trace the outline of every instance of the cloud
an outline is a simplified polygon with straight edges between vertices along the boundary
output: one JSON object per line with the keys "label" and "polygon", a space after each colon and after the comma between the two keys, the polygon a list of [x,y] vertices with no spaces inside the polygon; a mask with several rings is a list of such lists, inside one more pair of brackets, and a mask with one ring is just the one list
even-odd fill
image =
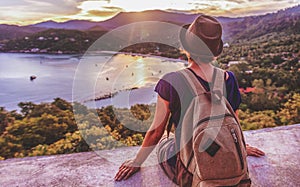
{"label": "cloud", "polygon": [[240,16],[238,17],[245,16],[254,15],[270,13],[275,12],[281,9],[287,8],[293,6],[293,4],[287,3],[287,1],[285,0],[274,2],[274,0],[271,6],[270,3],[271,2],[256,0],[260,2],[259,3],[253,4],[251,4],[246,7],[241,7],[233,8],[226,12],[226,15],[235,17]]}
{"label": "cloud", "polygon": [[77,7],[79,3],[85,1],[83,0],[38,0],[23,0],[27,2],[26,9],[24,9],[24,11],[31,12],[36,12],[41,13],[43,12],[51,14],[67,15],[79,13],[80,11],[81,10]]}
{"label": "cloud", "polygon": [[195,7],[189,10],[179,9],[167,9],[170,11],[199,14],[200,13],[209,14],[215,16],[220,16],[237,17],[254,15],[263,14],[274,12],[278,11],[278,10],[290,7],[297,5],[296,2],[291,3],[292,0],[264,0],[266,1],[258,0],[212,0],[208,2],[203,1],[191,2],[189,3]]}
{"label": "cloud", "polygon": [[103,6],[104,10],[90,10],[86,13],[88,13],[88,16],[92,16],[107,17],[112,16],[122,11],[124,9],[117,7],[104,7]]}
{"label": "cloud", "polygon": [[23,0],[11,0],[9,1],[2,1],[1,3],[1,7],[5,7],[10,6],[10,7],[22,5],[26,5],[28,3]]}
{"label": "cloud", "polygon": [[54,19],[57,17],[61,17],[71,15],[73,15],[78,13],[82,10],[77,7],[80,2],[85,1],[83,0],[26,0],[11,0],[9,1],[1,1],[0,5],[0,19],[3,22],[10,24],[18,24],[23,25],[28,23],[37,22],[50,19]]}
{"label": "cloud", "polygon": [[246,3],[248,1],[246,0],[229,0],[230,2],[239,3]]}

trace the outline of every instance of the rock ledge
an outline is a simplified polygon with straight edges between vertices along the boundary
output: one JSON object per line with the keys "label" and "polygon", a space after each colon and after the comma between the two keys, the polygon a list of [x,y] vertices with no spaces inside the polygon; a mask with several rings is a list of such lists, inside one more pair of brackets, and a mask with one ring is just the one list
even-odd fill
{"label": "rock ledge", "polygon": [[[118,182],[114,182],[113,178],[120,165],[125,159],[133,157],[137,151],[139,147],[128,147],[119,149],[94,152],[89,152],[61,155],[8,159],[0,162],[0,186],[82,186],[122,186],[135,187],[171,186],[175,186],[164,174],[157,164],[155,152],[148,158],[140,172],[139,172],[126,181]],[[298,186],[300,183],[300,143],[300,124],[285,126],[244,132],[247,143],[260,148],[267,154],[263,158],[248,157],[249,170],[253,186]]]}

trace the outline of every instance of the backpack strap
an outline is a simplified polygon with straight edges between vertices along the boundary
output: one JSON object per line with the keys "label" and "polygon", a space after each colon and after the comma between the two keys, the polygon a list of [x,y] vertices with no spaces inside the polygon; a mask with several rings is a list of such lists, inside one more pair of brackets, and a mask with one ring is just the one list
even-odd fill
{"label": "backpack strap", "polygon": [[[224,82],[225,84],[224,77],[224,71],[221,69],[214,67],[212,81],[210,85],[210,91],[212,94],[218,96],[213,98],[217,100],[219,101],[221,100],[223,95],[224,95]],[[201,84],[201,83],[197,78],[195,74],[193,73],[188,69],[184,69],[179,71],[179,73],[183,75],[188,84],[191,88],[194,95],[198,95],[210,92]]]}
{"label": "backpack strap", "polygon": [[[225,83],[224,72],[221,68],[214,67],[211,89],[210,90],[213,102],[219,102],[223,101],[226,106],[231,114],[234,116],[235,120],[239,123],[239,121],[236,116],[235,113],[230,104],[226,98],[226,92],[224,92]],[[205,88],[191,71],[187,69],[185,69],[178,71],[178,72],[183,75],[188,84],[191,88],[193,93],[196,95],[205,94],[203,93],[208,93],[208,92]],[[211,111],[214,112],[214,111],[215,110]]]}
{"label": "backpack strap", "polygon": [[226,90],[224,93],[224,87],[226,76],[224,79],[224,71],[221,69],[214,67],[215,72],[216,72],[214,76],[213,77],[213,82],[212,91],[215,95],[219,95],[220,97],[224,97],[224,99],[223,100],[230,113],[233,115],[238,124],[239,124],[239,122],[237,118],[233,109],[230,104],[226,98],[227,92],[226,94]]}
{"label": "backpack strap", "polygon": [[182,76],[183,74],[183,76],[187,82],[187,83],[191,88],[194,95],[199,95],[207,92],[207,91],[204,86],[200,83],[196,76],[188,69],[185,69],[178,71]]}
{"label": "backpack strap", "polygon": [[224,75],[224,71],[221,69],[214,67],[214,69],[212,81],[212,89],[210,90],[215,91],[219,90],[222,95],[224,94],[224,82],[225,84]]}
{"label": "backpack strap", "polygon": [[[213,78],[213,92],[218,92],[218,90],[222,93],[214,93],[217,94],[222,94],[224,103],[231,114],[235,119],[238,125],[239,124],[240,131],[242,131],[242,129],[237,116],[236,116],[235,112],[232,107],[228,100],[226,98],[226,91],[224,94],[224,83],[226,78],[226,76],[224,80],[224,71],[221,69],[215,67],[216,72],[215,78]],[[244,138],[245,137],[242,137],[243,142],[246,147],[246,144]],[[243,136],[243,132],[242,135]]]}
{"label": "backpack strap", "polygon": [[[189,69],[185,68],[185,69],[180,70],[176,72],[178,76],[182,76],[184,81],[186,81],[189,86],[191,87],[192,92],[194,96],[200,94],[206,93],[207,91],[203,85],[201,84],[197,78]],[[173,118],[172,114],[171,116],[168,123],[167,128],[167,137],[169,137],[169,134],[173,125],[173,121],[172,116]]]}

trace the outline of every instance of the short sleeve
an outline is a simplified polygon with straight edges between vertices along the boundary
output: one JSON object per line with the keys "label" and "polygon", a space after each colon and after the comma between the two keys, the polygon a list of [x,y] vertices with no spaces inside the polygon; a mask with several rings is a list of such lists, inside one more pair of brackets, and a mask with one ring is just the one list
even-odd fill
{"label": "short sleeve", "polygon": [[180,105],[180,101],[179,96],[177,90],[181,90],[183,85],[181,81],[177,78],[180,76],[177,76],[176,72],[172,72],[165,75],[160,79],[155,87],[154,91],[157,92],[160,97],[169,102],[169,107],[171,111],[175,112]]}
{"label": "short sleeve", "polygon": [[229,77],[226,81],[227,97],[228,100],[234,111],[236,111],[241,103],[241,97],[239,89],[239,86],[236,78],[233,72],[229,71],[227,71],[229,75]]}
{"label": "short sleeve", "polygon": [[157,92],[160,97],[161,97],[165,100],[170,102],[170,99],[171,95],[170,97],[171,89],[172,89],[170,83],[163,79],[160,79],[155,87],[155,92]]}

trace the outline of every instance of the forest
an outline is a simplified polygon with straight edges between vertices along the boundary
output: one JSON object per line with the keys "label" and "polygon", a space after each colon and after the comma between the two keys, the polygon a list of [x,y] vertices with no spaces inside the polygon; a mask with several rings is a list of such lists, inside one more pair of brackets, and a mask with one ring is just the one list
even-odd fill
{"label": "forest", "polygon": [[[15,111],[8,111],[1,107],[0,110],[0,159],[4,159],[31,156],[49,155],[82,152],[94,150],[113,149],[119,147],[141,145],[145,134],[151,123],[154,116],[155,104],[150,105],[138,104],[133,106],[129,109],[123,108],[115,108],[112,106],[103,107],[99,109],[89,109],[78,103],[71,103],[59,98],[55,98],[53,102],[36,104],[29,102],[23,102],[19,103],[20,113]],[[286,102],[281,104],[276,110],[271,109],[257,110],[254,108],[247,108],[247,101],[239,111],[239,116],[241,125],[244,130],[248,130],[294,124],[300,122],[300,93],[294,93]],[[251,98],[257,102],[264,99],[272,103],[274,99],[266,97],[262,98],[259,96]]]}

